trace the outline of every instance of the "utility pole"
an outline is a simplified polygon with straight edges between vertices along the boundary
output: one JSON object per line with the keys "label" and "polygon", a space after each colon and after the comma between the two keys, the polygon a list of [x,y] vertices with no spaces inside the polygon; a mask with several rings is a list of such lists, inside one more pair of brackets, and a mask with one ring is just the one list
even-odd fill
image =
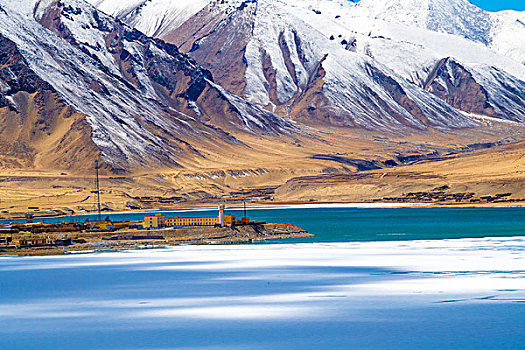
{"label": "utility pole", "polygon": [[100,197],[99,178],[99,166],[98,161],[99,160],[95,159],[95,165],[96,179],[95,181],[97,194],[97,198],[98,216],[98,221],[101,221],[101,214]]}

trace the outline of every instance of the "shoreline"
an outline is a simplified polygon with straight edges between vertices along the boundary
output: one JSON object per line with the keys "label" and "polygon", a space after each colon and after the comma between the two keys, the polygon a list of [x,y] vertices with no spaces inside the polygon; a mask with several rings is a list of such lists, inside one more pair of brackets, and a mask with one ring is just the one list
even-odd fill
{"label": "shoreline", "polygon": [[[208,245],[225,244],[242,244],[293,238],[315,237],[314,235],[293,224],[280,224],[263,223],[224,227],[200,226],[144,230],[125,230],[109,232],[67,232],[68,237],[72,240],[73,244],[68,246],[51,245],[31,246],[0,246],[0,256],[32,256],[61,255],[76,252],[89,251],[94,253],[99,251],[135,249],[150,246]],[[45,232],[38,236],[46,236],[48,240],[54,240],[64,236],[65,232]],[[14,240],[29,238],[34,238],[34,234],[29,233],[13,234]]]}
{"label": "shoreline", "polygon": [[[468,203],[441,203],[411,202],[404,203],[372,202],[288,202],[271,203],[262,202],[258,203],[250,203],[247,207],[248,210],[268,210],[291,209],[341,208],[378,209],[422,208],[525,208],[525,203],[521,202],[489,203],[478,203],[474,204]],[[198,203],[194,206],[168,207],[160,207],[149,209],[118,211],[103,211],[101,216],[114,215],[139,214],[146,214],[158,212],[195,212],[212,210],[216,208],[215,204]],[[84,212],[61,215],[42,215],[35,214],[33,219],[57,219],[70,217],[89,216],[99,215],[97,212]],[[242,203],[234,203],[226,209],[233,210],[243,210]],[[6,222],[20,220],[25,218],[17,215],[16,217],[0,219],[0,222]],[[59,208],[50,210],[61,210]]]}
{"label": "shoreline", "polygon": [[[105,246],[87,245],[68,250],[64,249],[48,250],[46,254],[45,248],[34,250],[33,254],[15,254],[8,254],[0,248],[0,260],[8,258],[38,257],[67,255],[90,254],[132,252],[137,252],[147,250],[167,250],[186,247],[190,247],[194,249],[198,249],[198,247],[209,246],[221,247],[230,245],[233,246],[243,246],[247,247],[262,244],[261,248],[267,245],[272,245],[268,241],[276,240],[307,237],[312,237],[316,235],[309,234],[306,236],[281,236],[277,235],[264,239],[257,239],[242,241],[215,241],[195,243],[188,243],[168,244],[160,242],[157,244],[140,243],[122,244],[111,246]],[[470,242],[476,244],[487,243],[495,240],[505,242],[520,240],[525,240],[525,235],[517,235],[515,236],[495,236],[473,237],[466,237],[439,239],[390,240],[366,240],[344,241],[310,242],[294,242],[280,243],[279,246],[287,247],[292,246],[305,248],[314,246],[321,247],[345,247],[349,245],[369,245],[381,247],[398,246],[402,244],[405,248],[407,244],[416,246],[434,244],[437,242],[442,242],[444,247],[463,242]],[[42,253],[37,255],[36,251]]]}

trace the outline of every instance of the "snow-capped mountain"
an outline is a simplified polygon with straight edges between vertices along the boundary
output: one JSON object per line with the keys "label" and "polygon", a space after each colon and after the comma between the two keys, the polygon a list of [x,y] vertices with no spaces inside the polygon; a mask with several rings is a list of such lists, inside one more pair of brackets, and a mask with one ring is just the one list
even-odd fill
{"label": "snow-capped mountain", "polygon": [[525,122],[525,69],[522,44],[510,33],[520,33],[523,12],[486,13],[464,1],[363,0],[357,4],[344,0],[213,0],[187,1],[149,0],[89,0],[101,10],[82,0],[3,0],[0,4],[0,125],[1,162],[20,166],[40,164],[44,166],[90,166],[81,160],[101,155],[108,167],[116,171],[148,167],[176,167],[184,157],[205,158],[201,151],[214,147],[253,147],[240,141],[240,134],[251,140],[262,136],[277,139],[283,135],[319,138],[314,127],[332,126],[400,135],[426,131],[477,128],[483,118],[508,121],[506,127]]}
{"label": "snow-capped mountain", "polygon": [[[254,0],[246,1],[209,1],[204,8],[202,2],[193,9],[197,12],[180,25],[162,25],[156,29],[160,37],[178,46],[211,72],[219,83],[253,103],[282,115],[311,124],[327,123],[332,125],[369,128],[396,129],[406,126],[423,129],[429,127],[469,127],[476,123],[465,114],[477,114],[521,122],[525,121],[525,69],[523,51],[525,43],[518,34],[523,30],[520,13],[488,13],[463,0],[363,0],[356,4],[342,0]],[[134,15],[121,18],[142,28],[147,24],[135,22],[143,9],[136,7]],[[152,22],[156,15],[152,10],[142,21]],[[153,9],[156,0],[149,0],[145,8]],[[102,0],[98,5],[108,8],[110,0]],[[178,2],[171,2],[168,8],[179,8]]]}
{"label": "snow-capped mountain", "polygon": [[[340,18],[344,16],[358,18],[378,19],[388,22],[401,24],[459,36],[482,44],[502,54],[513,58],[521,63],[525,63],[525,40],[521,39],[525,36],[525,12],[513,11],[487,12],[465,0],[362,0],[358,1],[338,0],[275,0],[291,6],[305,7],[318,13]],[[88,0],[104,12],[119,18],[150,36],[164,37],[214,0],[181,0],[177,1],[163,0]],[[235,7],[241,6],[244,0],[226,0],[218,2]]]}
{"label": "snow-capped mountain", "polygon": [[466,0],[361,0],[354,8],[347,12],[348,16],[375,19],[426,29],[442,33],[446,33],[462,37],[480,43],[521,63],[525,63],[525,23],[523,19],[525,13],[510,11],[491,13],[477,7]]}
{"label": "snow-capped mountain", "polygon": [[[275,135],[287,134],[293,127],[281,118],[253,106],[214,83],[211,74],[171,45],[159,40],[154,40],[100,12],[87,3],[79,0],[4,0],[0,6],[0,38],[4,44],[0,48],[0,108],[3,130],[10,127],[13,132],[2,132],[1,141],[14,149],[23,149],[30,161],[39,156],[44,163],[48,159],[40,154],[43,148],[48,154],[67,153],[64,163],[78,164],[80,160],[67,158],[81,156],[77,151],[89,150],[93,154],[100,153],[108,165],[115,170],[147,166],[175,166],[183,154],[200,154],[192,145],[215,141],[233,144],[240,144],[228,131]],[[18,129],[12,125],[15,119],[26,125]],[[27,135],[30,130],[41,131]]]}

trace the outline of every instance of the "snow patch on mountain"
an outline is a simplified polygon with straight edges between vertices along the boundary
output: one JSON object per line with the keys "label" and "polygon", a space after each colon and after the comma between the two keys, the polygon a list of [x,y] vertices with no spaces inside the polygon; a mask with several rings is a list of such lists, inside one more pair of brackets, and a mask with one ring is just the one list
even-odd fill
{"label": "snow patch on mountain", "polygon": [[284,131],[291,126],[289,123],[271,113],[267,112],[263,113],[262,118],[256,118],[253,116],[256,112],[253,105],[223,89],[221,86],[210,82],[211,85],[215,88],[234,106],[241,117],[245,126],[249,129],[255,126],[263,130],[270,130],[268,126],[270,123],[280,125]]}
{"label": "snow patch on mountain", "polygon": [[[263,64],[267,57],[276,73],[277,96],[279,104],[283,104],[289,101],[304,88],[308,81],[308,74],[312,72],[317,62],[322,58],[322,54],[313,52],[311,45],[315,45],[315,41],[307,41],[307,46],[301,48],[302,60],[299,56],[296,40],[296,30],[289,22],[282,19],[280,14],[275,15],[276,11],[280,11],[271,2],[259,2],[258,4],[256,20],[253,29],[252,39],[247,46],[245,56],[247,63],[247,69],[245,75],[247,83],[245,94],[248,100],[263,106],[273,103],[269,100],[268,87],[268,82],[265,76]],[[282,51],[284,46],[288,49],[290,57],[290,62],[294,68],[294,77],[289,70]]]}
{"label": "snow patch on mountain", "polygon": [[154,36],[161,37],[166,29],[177,27],[207,5],[208,0],[105,0],[87,0],[104,12],[115,17],[119,18],[149,36]]}
{"label": "snow patch on mountain", "polygon": [[490,47],[496,51],[514,59],[525,66],[525,12],[507,11],[493,14],[497,16],[498,22],[494,27],[491,34],[492,39],[491,42]]}

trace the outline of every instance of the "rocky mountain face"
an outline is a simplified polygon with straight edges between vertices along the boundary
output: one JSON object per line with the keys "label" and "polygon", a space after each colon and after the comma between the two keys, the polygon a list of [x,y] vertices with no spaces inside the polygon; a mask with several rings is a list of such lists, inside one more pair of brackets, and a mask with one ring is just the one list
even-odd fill
{"label": "rocky mountain face", "polygon": [[[523,41],[509,32],[521,33],[524,29],[520,13],[488,13],[463,0],[388,1],[384,0],[363,0],[356,4],[346,1],[253,0],[247,1],[210,1],[204,6],[201,2],[193,8],[195,12],[190,18],[187,11],[175,21],[181,25],[159,25],[155,30],[161,38],[176,45],[199,63],[211,71],[217,82],[262,108],[310,125],[329,125],[387,130],[439,128],[466,128],[475,125],[472,114],[520,122],[525,121],[525,73]],[[141,27],[157,16],[153,10],[156,0],[151,0],[122,19]],[[149,15],[138,18],[138,14],[147,9]],[[99,5],[105,7],[110,1],[98,0]],[[168,7],[178,8],[177,1]]]}
{"label": "rocky mountain face", "polygon": [[[79,158],[99,153],[113,171],[125,171],[137,167],[177,167],[179,157],[186,155],[200,156],[199,150],[193,145],[209,142],[240,144],[230,131],[278,136],[289,133],[294,128],[281,118],[248,103],[214,83],[211,73],[197,64],[194,60],[179,52],[174,45],[150,38],[104,14],[82,1],[41,1],[25,0],[3,2],[0,12],[0,37],[4,43],[0,48],[0,123],[17,132],[2,132],[5,154],[14,149],[24,152],[27,157],[15,157],[35,166],[35,157],[52,167],[55,161],[43,155],[43,151],[51,153],[53,149],[67,149],[75,146],[83,152],[68,152]],[[63,162],[73,167],[90,165],[66,157]],[[59,124],[58,118],[69,120]],[[37,146],[38,140],[45,144]]]}
{"label": "rocky mountain face", "polygon": [[[419,2],[408,0],[363,0],[357,4],[344,0],[180,0],[90,0],[93,5],[81,0],[3,0],[0,6],[0,166],[7,167],[57,169],[84,169],[92,165],[84,160],[100,156],[108,169],[114,172],[129,172],[139,169],[173,169],[181,166],[183,160],[205,163],[209,149],[257,152],[262,147],[268,155],[286,142],[291,147],[301,148],[301,157],[312,152],[322,153],[315,141],[336,148],[347,141],[323,140],[324,128],[339,128],[361,135],[373,134],[403,136],[420,133],[473,131],[483,126],[486,119],[510,129],[525,122],[525,69],[522,43],[509,33],[521,33],[523,13],[508,12],[493,14],[482,11],[464,0],[428,0]],[[313,150],[306,150],[298,138],[308,139]]]}

